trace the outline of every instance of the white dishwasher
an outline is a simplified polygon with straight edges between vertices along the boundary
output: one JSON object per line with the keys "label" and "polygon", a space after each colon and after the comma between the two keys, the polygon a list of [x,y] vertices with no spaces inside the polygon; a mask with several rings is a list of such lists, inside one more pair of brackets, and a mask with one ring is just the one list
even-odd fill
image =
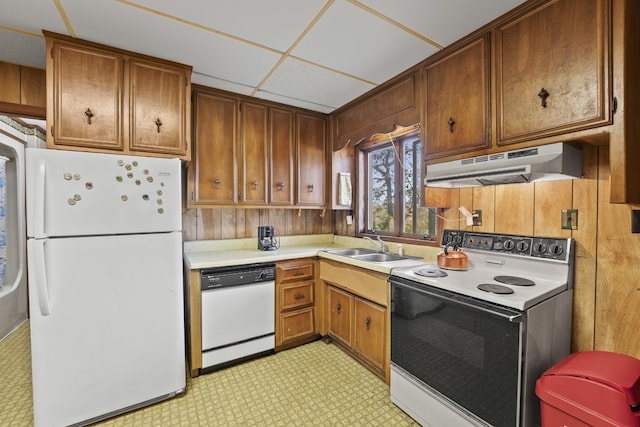
{"label": "white dishwasher", "polygon": [[275,346],[275,264],[253,264],[201,270],[202,303],[201,308],[202,328],[202,372],[213,370],[263,355],[273,353]]}

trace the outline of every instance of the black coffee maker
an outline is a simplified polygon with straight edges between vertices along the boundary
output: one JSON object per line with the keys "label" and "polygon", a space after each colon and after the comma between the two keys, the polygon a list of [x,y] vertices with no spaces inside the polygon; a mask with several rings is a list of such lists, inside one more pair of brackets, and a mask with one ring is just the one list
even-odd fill
{"label": "black coffee maker", "polygon": [[277,248],[277,242],[274,233],[274,226],[258,226],[258,249],[263,251],[276,250]]}

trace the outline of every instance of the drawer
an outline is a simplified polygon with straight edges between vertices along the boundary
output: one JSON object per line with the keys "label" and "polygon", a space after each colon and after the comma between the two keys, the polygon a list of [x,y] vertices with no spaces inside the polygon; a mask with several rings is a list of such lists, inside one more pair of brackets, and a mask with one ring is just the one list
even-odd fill
{"label": "drawer", "polygon": [[312,279],[314,276],[314,272],[313,263],[307,263],[304,264],[279,265],[277,272],[279,275],[278,279],[280,283],[308,279]]}
{"label": "drawer", "polygon": [[289,313],[281,314],[281,338],[283,343],[298,338],[311,335],[315,333],[314,326],[314,307],[310,307]]}
{"label": "drawer", "polygon": [[295,282],[288,284],[284,284],[280,286],[280,309],[283,311],[305,306],[313,304],[314,300],[314,292],[313,294],[314,285],[314,281],[306,281],[302,282]]}

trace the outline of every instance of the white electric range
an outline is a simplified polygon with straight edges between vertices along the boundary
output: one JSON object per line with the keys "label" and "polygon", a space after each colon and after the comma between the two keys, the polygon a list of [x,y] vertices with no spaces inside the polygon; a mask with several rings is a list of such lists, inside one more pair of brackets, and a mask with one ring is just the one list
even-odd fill
{"label": "white electric range", "polygon": [[570,353],[575,245],[573,239],[444,230],[441,245],[448,248],[460,248],[468,257],[467,270],[440,269],[437,263],[393,270],[389,279],[391,286],[391,400],[424,426],[539,426],[539,402],[535,394],[535,382],[543,372]]}

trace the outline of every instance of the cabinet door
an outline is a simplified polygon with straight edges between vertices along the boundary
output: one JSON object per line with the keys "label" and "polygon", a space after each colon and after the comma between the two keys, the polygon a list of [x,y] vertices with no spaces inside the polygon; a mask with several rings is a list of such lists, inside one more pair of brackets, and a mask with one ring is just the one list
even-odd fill
{"label": "cabinet door", "polygon": [[425,156],[427,160],[491,147],[490,116],[490,82],[489,35],[486,35],[425,68],[426,94]]}
{"label": "cabinet door", "polygon": [[386,309],[373,303],[356,297],[354,304],[354,350],[370,362],[376,367],[382,370],[385,368],[385,345],[387,333],[386,330]]}
{"label": "cabinet door", "polygon": [[129,114],[130,150],[137,151],[170,154],[181,156],[186,154],[188,145],[187,126],[187,99],[188,79],[185,70],[144,61],[131,59],[129,63],[129,89],[130,110]]}
{"label": "cabinet door", "polygon": [[269,127],[270,156],[271,162],[269,196],[269,204],[276,205],[293,205],[293,184],[295,151],[294,142],[294,116],[292,111],[278,108],[270,108]]}
{"label": "cabinet door", "polygon": [[124,59],[119,55],[97,49],[47,39],[48,50],[52,50],[47,66],[48,79],[51,83],[47,112],[47,122],[50,127],[48,146],[54,148],[58,146],[83,147],[113,150],[124,150],[124,139],[122,116]]}
{"label": "cabinet door", "polygon": [[258,205],[263,205],[267,203],[267,166],[268,106],[246,102],[242,102],[241,107],[240,132],[241,173],[239,179],[240,202],[245,204]]}
{"label": "cabinet door", "polygon": [[325,205],[326,177],[326,118],[302,113],[298,113],[296,117],[296,138],[298,162],[297,167],[297,204],[301,206],[314,206],[321,207]]}
{"label": "cabinet door", "polygon": [[528,139],[568,132],[610,123],[609,98],[609,59],[610,33],[608,0],[560,0],[546,3],[538,9],[496,30],[497,43],[496,62],[497,84],[498,144],[508,144]]}
{"label": "cabinet door", "polygon": [[212,205],[233,204],[237,203],[237,185],[236,176],[237,164],[236,147],[237,101],[233,98],[203,92],[196,92],[194,106],[195,122],[195,135],[193,160],[189,166],[190,174],[189,182],[191,186],[189,199],[193,205]]}
{"label": "cabinet door", "polygon": [[352,333],[351,322],[353,297],[349,294],[333,287],[328,287],[328,300],[330,312],[329,325],[329,334],[349,346],[352,346]]}

